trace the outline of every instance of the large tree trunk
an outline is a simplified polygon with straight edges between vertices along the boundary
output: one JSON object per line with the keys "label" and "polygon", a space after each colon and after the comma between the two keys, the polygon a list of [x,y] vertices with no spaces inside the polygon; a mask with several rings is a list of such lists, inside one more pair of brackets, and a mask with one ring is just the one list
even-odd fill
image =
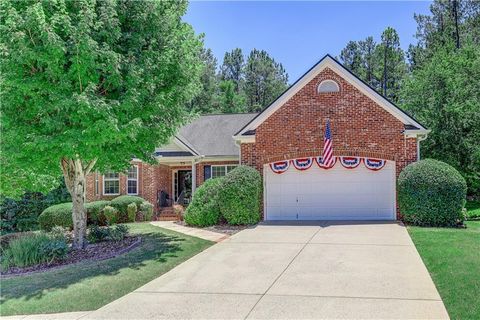
{"label": "large tree trunk", "polygon": [[86,189],[86,175],[90,172],[96,161],[94,160],[89,162],[85,169],[83,163],[79,158],[75,159],[67,159],[63,158],[61,161],[61,166],[64,176],[66,185],[72,197],[72,218],[74,231],[73,248],[77,249],[86,247],[86,237],[87,217],[85,205]]}

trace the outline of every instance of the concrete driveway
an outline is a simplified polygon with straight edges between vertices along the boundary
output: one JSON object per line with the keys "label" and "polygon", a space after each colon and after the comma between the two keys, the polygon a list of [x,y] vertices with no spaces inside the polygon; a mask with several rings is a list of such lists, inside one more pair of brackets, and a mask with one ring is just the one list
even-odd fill
{"label": "concrete driveway", "polygon": [[239,232],[227,240],[215,245],[133,292],[105,306],[81,319],[183,319],[187,318],[216,319],[266,319],[361,318],[368,319],[377,318],[432,319],[449,318],[444,305],[405,228],[396,222],[347,223],[343,222],[321,222],[299,225],[265,224]]}

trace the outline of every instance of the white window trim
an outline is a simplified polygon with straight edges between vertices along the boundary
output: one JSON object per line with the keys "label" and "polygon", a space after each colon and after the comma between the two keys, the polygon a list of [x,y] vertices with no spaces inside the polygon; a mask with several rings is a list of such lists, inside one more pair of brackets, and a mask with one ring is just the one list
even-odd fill
{"label": "white window trim", "polygon": [[[321,81],[318,85],[317,89],[317,93],[321,94],[322,93],[331,93],[340,92],[340,88],[339,84],[335,81],[330,79],[328,79]],[[324,91],[324,89],[322,89],[322,85],[327,85],[329,84],[333,84],[335,88],[334,90]]]}
{"label": "white window trim", "polygon": [[228,174],[227,167],[231,167],[232,166],[236,167],[239,165],[237,164],[227,164],[223,165],[211,165],[211,178],[216,178],[214,177],[213,176],[213,168],[216,167],[224,167],[225,169],[225,175]]}
{"label": "white window trim", "polygon": [[[139,187],[139,169],[138,165],[131,165],[136,168],[136,179],[129,178],[128,176],[128,172],[127,171],[126,180],[126,189],[127,195],[138,195]],[[128,190],[128,182],[130,181],[136,181],[136,188],[137,192],[135,193],[129,193]]]}
{"label": "white window trim", "polygon": [[[120,175],[118,175],[118,178],[106,178],[105,175],[102,175],[103,180],[102,187],[103,187],[102,194],[105,196],[111,196],[120,195]],[[115,181],[118,180],[119,184],[119,192],[117,193],[106,193],[105,190],[105,182],[108,181]]]}

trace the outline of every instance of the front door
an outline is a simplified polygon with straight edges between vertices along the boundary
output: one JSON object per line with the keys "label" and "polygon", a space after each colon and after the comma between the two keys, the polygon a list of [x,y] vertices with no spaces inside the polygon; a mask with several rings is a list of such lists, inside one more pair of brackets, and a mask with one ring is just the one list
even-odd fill
{"label": "front door", "polygon": [[191,199],[192,187],[192,170],[177,170],[174,174],[174,199],[176,203],[183,205],[188,205]]}

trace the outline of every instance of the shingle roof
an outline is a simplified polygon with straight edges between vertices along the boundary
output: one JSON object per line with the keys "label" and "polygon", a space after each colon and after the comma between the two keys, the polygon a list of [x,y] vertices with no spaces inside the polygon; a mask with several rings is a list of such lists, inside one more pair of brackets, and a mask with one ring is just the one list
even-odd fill
{"label": "shingle roof", "polygon": [[239,156],[239,148],[235,143],[232,136],[255,117],[258,113],[247,113],[245,114],[221,114],[203,115],[194,120],[180,129],[179,133],[183,137],[202,155],[209,156]]}

